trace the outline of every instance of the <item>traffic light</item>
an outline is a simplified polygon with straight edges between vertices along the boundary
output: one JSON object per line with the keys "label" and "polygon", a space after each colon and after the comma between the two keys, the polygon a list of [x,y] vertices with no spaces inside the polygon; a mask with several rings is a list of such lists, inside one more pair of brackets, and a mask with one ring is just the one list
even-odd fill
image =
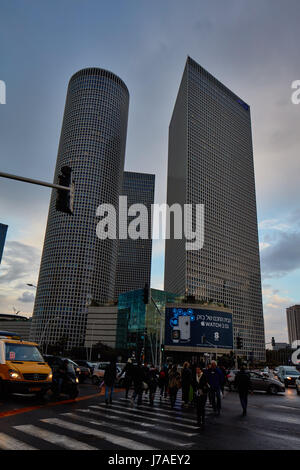
{"label": "traffic light", "polygon": [[243,339],[241,337],[237,337],[236,339],[237,345],[237,349],[242,349],[243,347]]}
{"label": "traffic light", "polygon": [[57,189],[56,210],[64,213],[73,214],[74,187],[74,184],[72,176],[72,169],[68,166],[63,166],[61,169],[61,173],[58,177],[58,184],[62,186],[69,187],[70,190]]}
{"label": "traffic light", "polygon": [[144,304],[148,304],[149,302],[149,285],[147,284],[146,283],[143,291],[143,300]]}
{"label": "traffic light", "polygon": [[164,344],[161,344],[161,351],[164,352]]}
{"label": "traffic light", "polygon": [[272,347],[275,347],[275,340],[273,336],[271,340]]}

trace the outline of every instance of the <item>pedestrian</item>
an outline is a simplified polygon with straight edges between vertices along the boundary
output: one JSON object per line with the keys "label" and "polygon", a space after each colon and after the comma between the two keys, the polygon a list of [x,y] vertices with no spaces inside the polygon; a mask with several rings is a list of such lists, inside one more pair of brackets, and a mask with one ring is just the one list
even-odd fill
{"label": "pedestrian", "polygon": [[203,427],[205,423],[205,407],[207,399],[208,392],[209,390],[209,386],[206,375],[201,367],[197,366],[195,371],[192,377],[192,387],[193,385],[195,399],[197,416],[197,424],[201,427]]}
{"label": "pedestrian", "polygon": [[223,384],[224,380],[223,374],[219,368],[218,369],[217,364],[215,360],[211,361],[211,366],[206,372],[208,383],[210,387],[210,392],[211,402],[213,409],[217,416],[221,415],[220,414],[221,406],[221,388]]}
{"label": "pedestrian", "polygon": [[155,393],[157,388],[158,382],[158,372],[154,365],[152,364],[149,369],[148,376],[149,397],[149,402],[152,407],[154,403],[154,401]]}
{"label": "pedestrian", "polygon": [[183,365],[183,368],[181,372],[182,395],[182,406],[183,406],[187,407],[189,402],[189,396],[190,388],[192,381],[192,373],[190,368],[190,364],[186,361]]}
{"label": "pedestrian", "polygon": [[160,400],[161,400],[167,388],[167,379],[166,372],[164,368],[164,366],[160,371],[159,373],[158,384],[160,391]]}
{"label": "pedestrian", "polygon": [[220,369],[223,375],[223,382],[221,386],[222,397],[224,398],[225,396],[225,385],[227,377],[227,372],[224,366],[222,366],[224,365],[220,366]]}
{"label": "pedestrian", "polygon": [[[105,402],[108,406],[109,403],[112,404],[112,400],[115,381],[116,381],[117,373],[116,361],[114,360],[113,360],[106,366],[104,374],[105,394]],[[108,400],[108,398],[109,392],[110,390],[110,396]]]}
{"label": "pedestrian", "polygon": [[133,379],[134,391],[131,400],[132,406],[135,401],[136,397],[138,397],[137,405],[141,405],[142,403],[143,386],[144,382],[144,372],[143,367],[140,361],[139,361],[136,366],[133,367]]}
{"label": "pedestrian", "polygon": [[119,376],[120,377],[124,374],[125,374],[124,383],[126,392],[125,397],[127,400],[128,398],[128,394],[132,383],[133,377],[133,368],[132,359],[129,358],[125,366]]}
{"label": "pedestrian", "polygon": [[168,385],[170,398],[171,406],[172,410],[174,408],[177,396],[177,393],[181,385],[180,375],[177,369],[177,365],[174,365],[169,373],[169,380]]}
{"label": "pedestrian", "polygon": [[238,391],[241,404],[243,411],[242,416],[246,416],[247,412],[248,396],[249,391],[253,392],[252,388],[250,375],[247,371],[244,365],[242,365],[240,370],[236,375],[235,380],[235,384],[237,391]]}

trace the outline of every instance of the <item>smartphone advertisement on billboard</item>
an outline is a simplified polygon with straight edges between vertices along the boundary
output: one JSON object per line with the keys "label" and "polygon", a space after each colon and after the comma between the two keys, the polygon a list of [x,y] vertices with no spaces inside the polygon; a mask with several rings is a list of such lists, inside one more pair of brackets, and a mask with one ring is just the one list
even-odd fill
{"label": "smartphone advertisement on billboard", "polygon": [[205,348],[210,347],[217,347],[231,350],[233,347],[233,333],[232,314],[228,312],[224,311],[210,309],[182,308],[167,307],[165,321],[165,345],[172,346],[178,346],[201,347]]}

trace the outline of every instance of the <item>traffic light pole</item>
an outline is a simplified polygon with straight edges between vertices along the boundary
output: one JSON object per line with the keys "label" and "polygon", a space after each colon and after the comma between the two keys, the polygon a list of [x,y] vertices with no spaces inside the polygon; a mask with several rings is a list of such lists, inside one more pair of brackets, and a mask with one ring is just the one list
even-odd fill
{"label": "traffic light pole", "polygon": [[[151,295],[150,293],[150,298],[154,305],[160,316],[160,338],[159,343],[161,346],[162,342],[162,329],[163,325],[162,320],[162,314],[159,309]],[[161,348],[160,346],[159,353],[159,369],[161,369],[162,365],[162,353]]]}
{"label": "traffic light pole", "polygon": [[2,172],[0,172],[0,177],[2,177],[19,181],[25,182],[42,186],[50,187],[50,188],[63,190],[70,191],[71,191],[71,187],[61,186],[62,185],[53,184],[46,182],[29,178],[24,177],[10,174]]}

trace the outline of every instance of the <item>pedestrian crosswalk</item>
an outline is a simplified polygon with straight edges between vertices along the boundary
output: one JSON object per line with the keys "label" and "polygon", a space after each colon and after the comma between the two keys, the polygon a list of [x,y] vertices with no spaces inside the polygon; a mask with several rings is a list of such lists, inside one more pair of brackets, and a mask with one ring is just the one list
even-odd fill
{"label": "pedestrian crosswalk", "polygon": [[171,409],[167,400],[155,399],[154,405],[150,407],[146,396],[142,405],[132,405],[130,400],[118,397],[110,406],[100,402],[91,404],[86,408],[78,407],[72,407],[71,411],[60,413],[39,419],[30,424],[19,424],[7,429],[7,433],[0,433],[0,450],[23,450],[56,449],[81,450],[100,450],[104,449],[115,450],[153,450],[189,449],[193,444],[192,439],[199,434],[194,417],[183,413],[179,405],[180,397],[178,395],[178,404],[175,409]]}

